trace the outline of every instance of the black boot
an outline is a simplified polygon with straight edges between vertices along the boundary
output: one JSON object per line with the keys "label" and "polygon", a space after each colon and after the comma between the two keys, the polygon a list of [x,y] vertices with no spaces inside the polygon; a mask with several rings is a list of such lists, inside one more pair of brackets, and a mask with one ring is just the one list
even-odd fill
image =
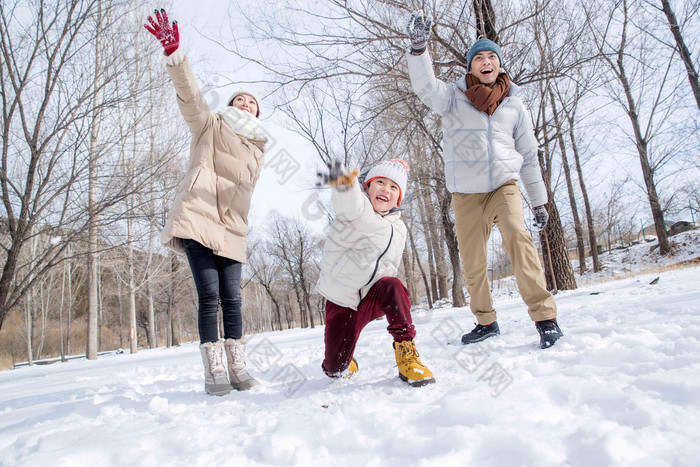
{"label": "black boot", "polygon": [[556,318],[549,320],[539,321],[535,323],[537,329],[540,335],[541,339],[540,344],[540,348],[543,349],[550,347],[563,335],[556,321]]}
{"label": "black boot", "polygon": [[487,325],[482,325],[478,324],[472,331],[468,333],[463,335],[461,340],[463,344],[470,344],[480,342],[486,339],[500,334],[499,326],[496,321],[495,321]]}

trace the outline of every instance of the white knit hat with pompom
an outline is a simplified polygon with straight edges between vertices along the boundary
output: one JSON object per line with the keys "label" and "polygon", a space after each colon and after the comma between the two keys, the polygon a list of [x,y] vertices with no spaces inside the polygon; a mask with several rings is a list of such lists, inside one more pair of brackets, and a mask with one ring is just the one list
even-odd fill
{"label": "white knit hat with pompom", "polygon": [[396,158],[386,161],[380,162],[369,171],[364,182],[365,187],[367,187],[371,181],[377,178],[383,177],[391,180],[399,186],[400,190],[397,207],[401,205],[402,199],[407,187],[408,175],[410,168],[408,164],[405,160]]}

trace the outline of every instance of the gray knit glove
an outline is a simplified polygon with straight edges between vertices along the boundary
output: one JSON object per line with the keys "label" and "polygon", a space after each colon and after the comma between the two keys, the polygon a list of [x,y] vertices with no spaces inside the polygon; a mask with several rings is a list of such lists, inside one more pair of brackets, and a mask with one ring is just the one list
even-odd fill
{"label": "gray knit glove", "polygon": [[424,17],[424,13],[421,11],[412,12],[406,28],[411,44],[411,53],[419,54],[425,51],[431,32],[432,19]]}
{"label": "gray knit glove", "polygon": [[533,218],[534,226],[540,231],[542,231],[546,225],[548,221],[549,216],[545,206],[541,205],[533,208],[534,220]]}

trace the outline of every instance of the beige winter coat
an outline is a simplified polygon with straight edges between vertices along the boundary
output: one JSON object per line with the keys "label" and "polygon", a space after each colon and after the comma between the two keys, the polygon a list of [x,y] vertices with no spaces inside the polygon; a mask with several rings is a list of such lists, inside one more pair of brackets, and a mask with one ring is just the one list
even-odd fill
{"label": "beige winter coat", "polygon": [[336,213],[330,232],[325,242],[320,276],[316,288],[319,294],[336,304],[356,310],[361,300],[380,278],[396,276],[406,242],[406,226],[400,218],[400,211],[393,211],[383,215],[375,212],[367,196],[362,193],[357,181],[348,191],[333,190],[331,201]]}
{"label": "beige winter coat", "polygon": [[180,253],[184,253],[181,239],[192,239],[213,250],[214,254],[244,263],[246,258],[247,220],[252,194],[264,162],[265,139],[248,139],[233,131],[220,115],[211,112],[199,89],[187,59],[183,56],[182,62],[174,66],[166,66],[176,90],[179,108],[192,134],[190,157],[186,174],[180,184],[161,236],[161,242]]}

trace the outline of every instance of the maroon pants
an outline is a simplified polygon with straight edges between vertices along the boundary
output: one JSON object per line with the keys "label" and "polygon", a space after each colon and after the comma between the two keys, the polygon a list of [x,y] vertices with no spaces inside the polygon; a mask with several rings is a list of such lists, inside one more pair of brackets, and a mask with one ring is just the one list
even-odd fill
{"label": "maroon pants", "polygon": [[325,357],[322,366],[324,372],[331,377],[337,376],[348,367],[352,359],[357,341],[363,328],[371,321],[385,315],[388,323],[387,329],[397,343],[413,339],[416,334],[411,317],[409,292],[400,280],[395,277],[384,277],[374,284],[355,311],[350,308],[340,306],[328,300],[326,304],[325,351]]}

